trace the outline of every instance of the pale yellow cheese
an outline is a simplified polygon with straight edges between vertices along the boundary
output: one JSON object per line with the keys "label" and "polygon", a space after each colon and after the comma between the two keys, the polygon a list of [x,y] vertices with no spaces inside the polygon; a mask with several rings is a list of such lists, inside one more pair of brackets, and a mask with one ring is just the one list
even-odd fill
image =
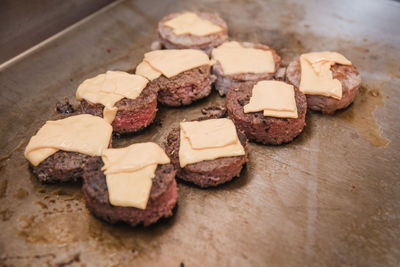
{"label": "pale yellow cheese", "polygon": [[105,148],[109,145],[112,133],[112,127],[106,121],[99,117],[87,114],[82,114],[55,121],[47,121],[43,127],[39,129],[36,135],[31,138],[25,150],[24,156],[35,166],[39,165],[42,161],[59,150],[82,153],[92,156],[100,156]]}
{"label": "pale yellow cheese", "polygon": [[104,170],[105,174],[110,174],[120,172],[134,171],[142,168],[152,164],[166,164],[170,162],[170,160],[162,148],[158,145],[152,142],[147,142],[145,143],[139,143],[133,144],[125,148],[121,148],[115,149],[111,148],[104,151],[102,155],[102,159],[104,163],[102,170]]}
{"label": "pale yellow cheese", "polygon": [[250,99],[249,103],[244,106],[244,113],[263,111],[265,116],[281,117],[288,118],[297,118],[297,108],[295,99],[294,88],[293,86],[284,82],[268,80],[269,81],[260,81],[253,87],[252,91],[252,95]]}
{"label": "pale yellow cheese", "polygon": [[221,147],[231,144],[234,144],[237,140],[237,135],[235,126],[230,119],[223,118],[221,119],[211,119],[204,121],[182,122],[180,123],[180,127],[183,132],[190,143],[191,147],[194,149],[212,148]]}
{"label": "pale yellow cheese", "polygon": [[321,95],[337,99],[341,99],[342,95],[342,86],[339,80],[333,78],[332,70],[330,70],[331,66],[337,63],[344,65],[351,65],[352,63],[342,55],[336,52],[312,52],[300,56],[301,74],[301,79],[299,88],[303,93],[311,95]]}
{"label": "pale yellow cheese", "polygon": [[152,185],[152,178],[155,177],[155,172],[158,164],[168,164],[170,160],[161,147],[154,143],[150,142],[146,143],[137,143],[124,148],[112,149],[107,149],[103,151],[102,158],[104,165],[102,169],[106,175],[106,179],[109,195],[110,203],[115,206],[135,207],[141,209],[146,208]]}
{"label": "pale yellow cheese", "polygon": [[165,77],[170,78],[179,74],[185,71],[205,65],[210,65],[211,63],[206,53],[200,50],[190,49],[180,49],[178,50],[171,49],[167,50],[157,50],[149,52],[144,55],[144,61],[150,65],[155,71],[162,73]]}
{"label": "pale yellow cheese", "polygon": [[123,172],[114,174],[110,174],[106,175],[106,180],[110,203],[115,206],[131,207],[135,207],[140,209],[144,209],[146,208],[152,186],[152,179],[155,175],[157,164],[152,164],[154,165],[149,165],[139,170],[131,172]]}
{"label": "pale yellow cheese", "polygon": [[340,53],[334,52],[325,51],[323,52],[314,52],[303,54],[301,56],[306,59],[312,64],[323,61],[329,61],[344,65],[352,65],[351,61],[350,61],[342,55]]}
{"label": "pale yellow cheese", "polygon": [[298,116],[297,109],[294,111],[285,111],[267,110],[263,110],[263,116],[277,117],[280,118],[298,118]]}
{"label": "pale yellow cheese", "polygon": [[221,27],[211,22],[211,21],[200,18],[197,14],[190,12],[185,12],[165,22],[164,25],[172,28],[173,32],[177,35],[190,34],[198,36],[205,36],[217,33],[222,31]]}
{"label": "pale yellow cheese", "polygon": [[[221,139],[212,133],[215,129],[215,122],[210,123],[206,120],[196,124],[189,132],[189,137],[181,127],[180,132],[180,142],[179,155],[180,167],[182,168],[189,164],[200,162],[206,160],[213,160],[219,158],[225,157],[240,156],[245,154],[244,149],[239,140],[235,128],[225,127],[224,131],[218,130],[223,136],[227,136],[228,140],[232,134],[237,135],[234,143],[225,141],[225,146],[218,146],[216,141]],[[195,126],[197,127],[199,132],[202,129],[203,134],[199,135],[198,134],[192,135]],[[194,148],[191,146],[191,142],[201,147],[201,142],[204,142],[204,148]],[[215,138],[215,140],[205,140],[203,136],[209,136],[206,138]],[[211,133],[207,135],[203,128],[207,129]],[[190,124],[194,122],[182,122],[181,124]]]}
{"label": "pale yellow cheese", "polygon": [[135,73],[144,77],[151,81],[161,76],[162,74],[162,73],[157,71],[150,66],[147,62],[143,61],[136,67],[136,71]]}
{"label": "pale yellow cheese", "polygon": [[84,99],[93,103],[103,104],[105,108],[103,111],[103,117],[110,123],[114,120],[116,112],[114,105],[115,103],[124,98],[134,99],[138,97],[149,81],[140,75],[129,74],[125,72],[117,71],[107,71],[107,72],[86,80],[80,84],[76,92],[76,98],[80,100]]}
{"label": "pale yellow cheese", "polygon": [[116,116],[118,109],[117,107],[113,107],[111,108],[107,106],[105,106],[103,110],[103,116],[104,120],[110,124],[113,122]]}
{"label": "pale yellow cheese", "polygon": [[275,73],[275,64],[272,53],[271,51],[267,51],[260,49],[242,47],[239,43],[235,42],[227,42],[219,47],[212,50],[212,58],[218,62],[219,62],[222,68],[225,75],[228,75],[242,73]]}

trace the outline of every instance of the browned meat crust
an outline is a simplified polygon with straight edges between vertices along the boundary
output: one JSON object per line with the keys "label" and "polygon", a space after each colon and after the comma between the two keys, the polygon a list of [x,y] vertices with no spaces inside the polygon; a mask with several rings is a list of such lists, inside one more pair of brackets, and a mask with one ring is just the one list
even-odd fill
{"label": "browned meat crust", "polygon": [[189,105],[194,102],[208,96],[211,92],[211,85],[215,79],[214,75],[210,75],[210,65],[204,65],[181,73],[171,78],[168,78],[162,75],[158,78],[151,81],[151,85],[158,89],[158,101],[167,106],[175,107]]}

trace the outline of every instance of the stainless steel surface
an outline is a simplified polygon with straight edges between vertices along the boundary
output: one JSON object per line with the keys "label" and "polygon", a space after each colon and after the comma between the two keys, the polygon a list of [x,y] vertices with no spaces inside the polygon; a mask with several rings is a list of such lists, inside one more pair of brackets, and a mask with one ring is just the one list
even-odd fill
{"label": "stainless steel surface", "polygon": [[[67,263],[78,266],[151,266],[155,265],[178,266],[183,263],[187,266],[281,266],[321,265],[396,266],[400,261],[400,147],[399,134],[400,70],[400,3],[390,1],[259,1],[247,0],[225,1],[160,1],[156,3],[145,0],[121,2],[67,32],[11,65],[1,67],[0,116],[1,137],[0,200],[0,260],[2,264],[19,266]],[[108,69],[128,69],[138,63],[156,36],[157,20],[170,12],[183,9],[217,11],[227,20],[232,39],[265,43],[277,49],[286,64],[300,53],[313,50],[337,50],[351,59],[361,72],[363,86],[354,104],[348,109],[333,116],[324,116],[314,113],[308,114],[307,126],[301,136],[289,144],[282,146],[250,145],[250,161],[241,177],[216,189],[202,190],[186,184],[179,183],[179,204],[173,217],[148,228],[106,224],[91,216],[84,205],[79,185],[40,185],[30,173],[22,152],[28,139],[54,112],[54,103],[66,96],[72,98],[78,84],[85,79]],[[190,107],[181,109],[161,108],[158,114],[163,126],[154,125],[140,134],[113,142],[118,146],[146,140],[162,142],[169,130],[181,120],[199,116],[201,107],[225,102],[214,92],[208,99]]]}
{"label": "stainless steel surface", "polygon": [[0,27],[0,63],[4,62],[44,40],[108,4],[113,0],[71,0],[67,1],[59,0],[34,0],[30,1],[16,0],[2,0],[0,3],[0,16],[1,20]]}

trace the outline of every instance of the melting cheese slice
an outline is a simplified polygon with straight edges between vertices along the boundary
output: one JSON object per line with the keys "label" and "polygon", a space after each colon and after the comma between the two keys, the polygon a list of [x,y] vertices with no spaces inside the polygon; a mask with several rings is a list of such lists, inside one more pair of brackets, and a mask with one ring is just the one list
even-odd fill
{"label": "melting cheese slice", "polygon": [[338,99],[342,99],[342,86],[339,80],[333,78],[332,72],[330,69],[334,64],[351,65],[352,63],[342,55],[336,52],[312,52],[300,56],[301,74],[301,79],[299,88],[303,93],[311,95],[321,95]]}
{"label": "melting cheese slice", "polygon": [[134,171],[153,164],[165,164],[170,162],[170,160],[161,147],[155,143],[151,142],[144,143],[140,143],[134,144],[122,149],[108,149],[103,152],[102,157],[104,164],[102,170],[104,170],[105,174],[110,174],[118,172],[125,172]]}
{"label": "melting cheese slice", "polygon": [[191,122],[181,122],[180,137],[180,144],[179,153],[180,167],[182,168],[189,164],[200,162],[206,160],[213,160],[218,158],[244,155],[245,153],[244,149],[239,140],[237,134],[236,129],[232,121],[228,119],[212,119],[208,120]]}
{"label": "melting cheese slice", "polygon": [[152,184],[152,180],[155,176],[155,172],[158,164],[168,164],[170,160],[161,147],[156,144],[151,142],[134,144],[124,148],[114,149],[107,149],[103,151],[102,158],[104,165],[102,169],[106,176],[106,181],[108,189],[110,203],[115,206],[134,207],[141,209],[145,209],[150,195]]}
{"label": "melting cheese slice", "polygon": [[154,79],[160,76],[156,72],[163,74],[165,77],[170,78],[179,74],[185,71],[205,65],[210,65],[211,63],[206,53],[202,51],[193,49],[183,49],[177,50],[172,49],[168,50],[157,50],[146,53],[143,61],[147,64],[139,64],[137,69],[136,74]]}
{"label": "melting cheese slice", "polygon": [[55,121],[47,121],[43,127],[39,129],[36,135],[31,138],[25,150],[24,156],[35,166],[39,165],[43,160],[60,150],[71,152],[77,152],[93,156],[100,156],[103,150],[109,146],[112,133],[112,127],[106,121],[99,117],[87,114],[82,114]]}
{"label": "melting cheese slice", "polygon": [[278,81],[273,81],[269,80],[267,81],[260,81],[253,87],[252,91],[252,95],[248,104],[244,106],[244,113],[256,112],[263,111],[264,116],[280,117],[287,118],[296,118],[298,117],[294,91],[294,87],[291,85],[284,82]]}
{"label": "melting cheese slice", "polygon": [[162,74],[162,73],[157,71],[148,64],[147,62],[143,61],[136,67],[136,74],[140,75],[146,78],[151,81],[161,76]]}
{"label": "melting cheese slice", "polygon": [[185,12],[165,22],[164,25],[172,28],[173,32],[177,35],[190,34],[198,36],[205,36],[217,33],[222,31],[221,27],[211,22],[211,21],[200,18],[197,14],[190,12]]}
{"label": "melting cheese slice", "polygon": [[[181,129],[184,133],[190,143],[191,147],[194,149],[212,148],[221,147],[232,144],[236,143],[237,139],[238,139],[236,129],[234,125],[231,120],[224,118],[220,119],[212,119],[205,121],[207,122],[201,121],[185,122],[180,124]],[[206,127],[204,127],[206,123]]]}
{"label": "melting cheese slice", "polygon": [[247,48],[242,46],[237,42],[227,42],[216,48],[212,49],[212,58],[220,63],[221,66],[225,75],[228,75],[242,73],[275,73],[275,64],[272,53],[271,51],[267,51],[260,49],[251,48]]}
{"label": "melting cheese slice", "polygon": [[141,209],[145,209],[147,205],[148,200],[152,186],[152,178],[154,178],[157,164],[153,164],[136,171],[130,172],[123,172],[114,174],[110,174],[106,175],[106,182],[108,190],[110,203],[115,206],[131,207],[135,207]]}
{"label": "melting cheese slice", "polygon": [[107,71],[107,72],[86,80],[80,84],[76,92],[76,98],[79,100],[85,99],[93,103],[98,103],[104,105],[103,115],[104,119],[110,123],[114,120],[116,113],[118,109],[114,105],[115,103],[124,98],[134,99],[138,97],[149,81],[141,76],[119,71]]}

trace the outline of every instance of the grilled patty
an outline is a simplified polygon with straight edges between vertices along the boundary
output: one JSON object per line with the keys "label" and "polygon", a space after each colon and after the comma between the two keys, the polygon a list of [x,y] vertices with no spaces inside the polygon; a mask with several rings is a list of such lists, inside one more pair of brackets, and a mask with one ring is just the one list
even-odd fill
{"label": "grilled patty", "polygon": [[209,187],[213,187],[231,180],[235,177],[239,176],[244,164],[248,161],[247,155],[248,153],[248,143],[245,135],[238,131],[238,137],[245,150],[246,154],[242,156],[226,157],[213,160],[209,160],[187,165],[183,168],[180,167],[179,160],[180,132],[180,128],[174,128],[169,134],[165,146],[167,155],[171,158],[171,162],[177,171],[177,177],[181,179],[195,184],[203,188]]}
{"label": "grilled patty", "polygon": [[[333,78],[337,79],[341,82],[342,86],[342,98],[338,100],[334,98],[318,95],[306,95],[307,99],[308,108],[312,110],[319,111],[325,114],[333,114],[337,110],[345,108],[349,106],[353,102],[356,95],[359,89],[361,82],[361,77],[359,73],[356,68],[352,65],[348,66],[344,65],[336,64],[330,68],[333,74]],[[301,67],[299,59],[297,59],[290,63],[287,68],[286,75],[287,81],[294,85],[295,87],[299,88],[300,84],[301,76]]]}
{"label": "grilled patty", "polygon": [[218,14],[201,12],[202,13],[196,13],[200,18],[208,20],[222,28],[222,31],[214,34],[203,36],[197,36],[190,34],[176,35],[171,28],[165,25],[165,22],[180,15],[183,12],[178,12],[176,13],[172,13],[165,17],[159,22],[158,27],[158,33],[159,39],[163,47],[167,49],[199,49],[204,51],[208,54],[210,54],[212,48],[220,45],[228,39],[227,28],[227,24],[220,18]]}
{"label": "grilled patty", "polygon": [[244,113],[243,106],[248,104],[251,96],[254,83],[243,83],[238,87],[229,91],[226,97],[226,106],[230,117],[234,122],[237,128],[244,132],[249,140],[265,144],[279,145],[280,144],[290,142],[301,133],[305,125],[305,119],[307,108],[307,103],[305,95],[295,88],[295,99],[297,107],[298,117],[297,119],[289,118],[281,118],[264,116],[262,111],[258,112]]}
{"label": "grilled patty", "polygon": [[279,68],[281,64],[281,57],[277,54],[275,50],[265,45],[260,44],[256,44],[245,42],[240,43],[243,47],[250,48],[254,48],[263,50],[267,51],[271,51],[275,65],[275,72],[273,73],[240,73],[228,75],[224,74],[222,67],[219,63],[214,64],[212,70],[213,74],[215,74],[217,78],[215,85],[216,90],[218,91],[221,96],[226,95],[228,91],[232,88],[238,87],[241,83],[246,82],[256,82],[262,80],[269,80],[274,78],[275,73]]}
{"label": "grilled patty", "polygon": [[[118,109],[116,116],[112,124],[114,132],[121,133],[131,133],[139,131],[143,129],[152,123],[156,115],[157,109],[157,88],[149,84],[136,99],[132,99],[124,98],[114,104]],[[101,117],[103,117],[103,113],[104,105],[100,104],[91,103],[83,99],[81,102],[81,113],[86,113]]]}
{"label": "grilled patty", "polygon": [[150,82],[151,85],[158,89],[158,101],[165,105],[174,107],[190,105],[192,103],[200,99],[207,97],[211,92],[211,84],[215,81],[215,77],[210,74],[210,65],[204,65],[199,67],[183,72],[173,77],[169,78],[162,75]]}
{"label": "grilled patty", "polygon": [[156,170],[156,175],[153,180],[150,196],[145,210],[139,209],[132,207],[126,207],[114,206],[110,204],[105,174],[101,171],[103,163],[100,157],[94,157],[88,161],[85,167],[83,177],[83,185],[82,190],[86,203],[87,208],[96,216],[110,223],[124,222],[134,226],[140,224],[146,226],[157,222],[160,218],[172,216],[172,211],[176,204],[178,196],[177,191],[177,187],[175,179],[175,170],[171,164],[159,165]]}

